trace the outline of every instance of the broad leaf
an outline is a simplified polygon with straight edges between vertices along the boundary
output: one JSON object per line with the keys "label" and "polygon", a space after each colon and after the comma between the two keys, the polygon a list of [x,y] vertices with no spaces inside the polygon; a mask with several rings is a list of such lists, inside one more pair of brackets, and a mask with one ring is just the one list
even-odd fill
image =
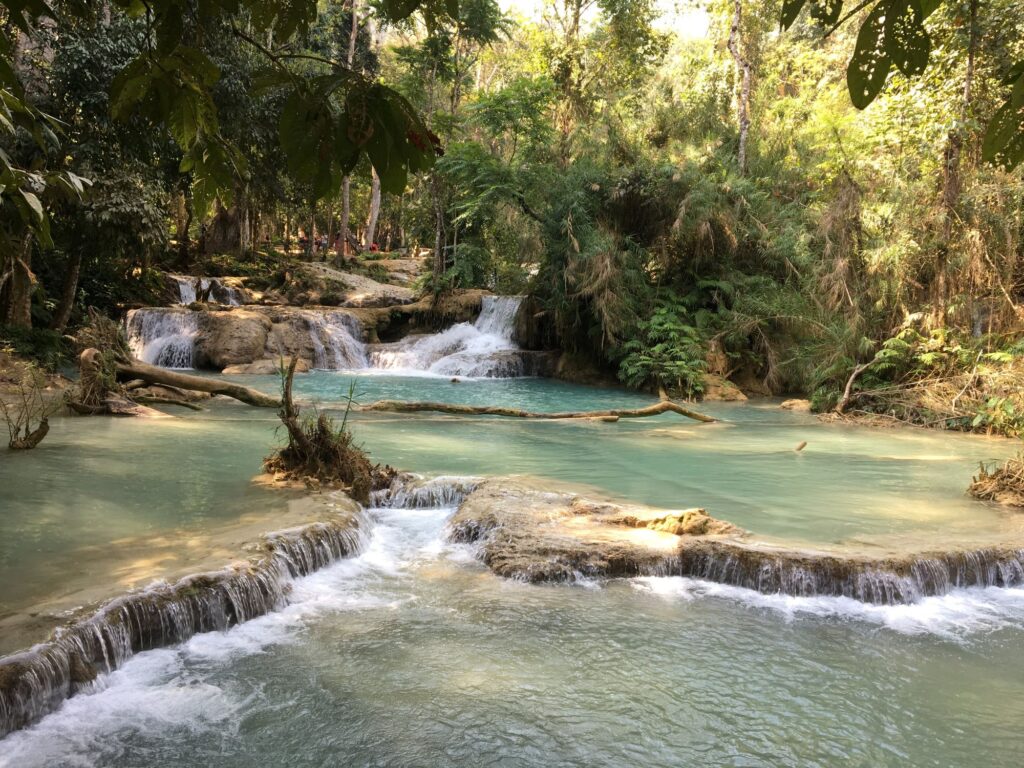
{"label": "broad leaf", "polygon": [[859,109],[864,109],[874,100],[883,88],[891,68],[892,62],[886,50],[885,39],[885,5],[881,3],[872,10],[859,31],[855,51],[847,68],[847,82],[852,102]]}
{"label": "broad leaf", "polygon": [[917,0],[889,0],[885,5],[885,49],[893,63],[899,70],[909,77],[920,75],[927,66],[931,44],[930,39],[923,26],[923,16]]}

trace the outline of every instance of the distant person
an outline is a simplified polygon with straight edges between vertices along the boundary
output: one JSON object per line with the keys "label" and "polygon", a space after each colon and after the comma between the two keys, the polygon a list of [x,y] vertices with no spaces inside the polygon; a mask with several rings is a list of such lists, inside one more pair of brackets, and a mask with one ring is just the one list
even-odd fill
{"label": "distant person", "polygon": [[370,249],[371,253],[376,253],[380,251],[379,244],[375,242],[371,244]]}

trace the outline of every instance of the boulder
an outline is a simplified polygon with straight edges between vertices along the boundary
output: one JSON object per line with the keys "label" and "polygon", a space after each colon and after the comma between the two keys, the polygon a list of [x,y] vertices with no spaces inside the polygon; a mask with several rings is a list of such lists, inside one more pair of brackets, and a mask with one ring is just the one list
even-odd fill
{"label": "boulder", "polygon": [[726,402],[747,401],[747,396],[735,384],[724,377],[716,374],[706,374],[703,378],[703,388],[702,400],[707,401],[722,401]]}
{"label": "boulder", "polygon": [[196,358],[198,366],[222,369],[228,366],[250,363],[263,357],[271,327],[270,319],[257,312],[248,310],[202,312],[199,317],[199,334],[196,341]]}

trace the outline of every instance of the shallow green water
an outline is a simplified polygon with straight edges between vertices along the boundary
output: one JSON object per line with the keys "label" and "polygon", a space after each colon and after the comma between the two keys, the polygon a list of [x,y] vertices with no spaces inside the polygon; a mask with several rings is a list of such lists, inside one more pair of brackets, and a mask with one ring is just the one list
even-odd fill
{"label": "shallow green water", "polygon": [[[704,426],[673,415],[608,424],[389,414],[354,415],[354,431],[376,459],[407,470],[429,473],[494,475],[522,473],[597,489],[630,500],[673,508],[698,506],[757,533],[827,543],[883,534],[916,538],[939,532],[946,541],[1001,531],[1006,513],[968,499],[963,492],[979,460],[1008,455],[1014,443],[936,432],[862,429],[821,425],[812,417],[781,411],[774,405],[706,405],[702,409],[728,422]],[[250,485],[276,435],[277,419],[271,412],[219,401],[203,413],[186,412],[173,420],[59,418],[42,446],[24,455],[0,451],[0,584],[0,615],[95,573],[104,558],[103,545],[112,540],[186,533],[232,520],[242,513],[285,508],[281,496]],[[356,379],[361,402],[385,398],[504,404],[541,411],[643,406],[652,398],[620,390],[583,387],[536,379],[450,382],[442,378],[365,375]],[[296,379],[299,397],[335,405],[348,391],[350,375],[318,371]],[[273,377],[247,377],[246,382],[273,391]],[[802,440],[809,444],[799,455],[792,450]]]}
{"label": "shallow green water", "polygon": [[[611,424],[402,414],[356,416],[355,433],[377,459],[411,471],[452,474],[528,474],[574,484],[588,485],[629,500],[670,508],[704,506],[711,513],[760,534],[830,543],[868,535],[904,535],[909,538],[937,531],[956,538],[999,529],[1005,514],[967,498],[964,492],[980,461],[1009,455],[1017,448],[1014,442],[921,430],[890,430],[824,425],[811,415],[788,412],[769,404],[701,404],[700,409],[725,421],[719,424],[700,424],[672,414]],[[437,378],[393,378],[371,374],[355,379],[362,403],[378,399],[433,400],[474,404],[507,404],[537,411],[584,410],[615,407],[641,407],[656,401],[651,397],[619,390],[575,386],[549,380],[529,379],[453,383]],[[299,396],[328,403],[347,393],[352,376],[319,371],[300,380]],[[258,382],[270,391],[274,383],[269,377]],[[809,445],[798,454],[793,449],[805,440]]]}
{"label": "shallow green water", "polygon": [[[287,609],[224,632],[201,635],[181,647],[142,654],[35,726],[0,741],[0,766],[420,766],[937,765],[1003,766],[1020,764],[1024,749],[1018,726],[1024,716],[1024,589],[963,590],[908,606],[870,606],[845,599],[768,596],[690,579],[657,578],[582,586],[526,586],[497,579],[475,561],[471,549],[444,544],[445,510],[379,510],[365,554],[298,581]],[[377,459],[420,472],[459,474],[527,473],[667,507],[698,505],[761,534],[830,542],[860,537],[952,541],[1005,530],[1007,514],[962,495],[977,460],[1009,454],[1014,444],[932,432],[871,430],[831,426],[765,405],[703,407],[726,423],[698,425],[672,415],[614,424],[372,414],[354,416],[355,433]],[[0,582],[7,607],[77,578],[79,563],[110,539],[198,531],[252,510],[282,508],[282,498],[248,484],[275,433],[273,414],[218,402],[207,411],[170,421],[58,419],[44,445],[28,455],[0,454]],[[451,383],[442,379],[399,379],[373,375],[358,378],[363,401],[386,397],[516,405],[535,410],[587,409],[650,403],[645,396],[534,380]],[[300,396],[336,403],[348,388],[348,375],[317,373],[299,379]]]}

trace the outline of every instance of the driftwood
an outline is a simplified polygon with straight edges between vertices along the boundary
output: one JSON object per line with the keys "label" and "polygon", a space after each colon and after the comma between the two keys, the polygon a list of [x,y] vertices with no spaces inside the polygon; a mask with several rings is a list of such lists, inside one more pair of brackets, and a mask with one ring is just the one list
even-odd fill
{"label": "driftwood", "polygon": [[135,360],[128,362],[117,362],[116,369],[118,377],[124,379],[140,379],[149,384],[154,384],[186,390],[206,392],[228,396],[253,406],[277,408],[282,404],[279,399],[251,388],[217,379],[187,374],[162,368]]}
{"label": "driftwood", "polygon": [[594,411],[560,412],[549,413],[528,411],[497,406],[476,406],[431,402],[411,402],[392,400],[382,400],[358,407],[360,411],[382,411],[406,413],[413,412],[436,412],[463,415],[488,415],[532,419],[564,420],[571,419],[614,420],[621,418],[637,418],[654,416],[669,412],[676,413],[691,419],[707,423],[717,421],[713,417],[685,408],[670,400],[664,400],[654,405],[637,409],[614,409]]}

